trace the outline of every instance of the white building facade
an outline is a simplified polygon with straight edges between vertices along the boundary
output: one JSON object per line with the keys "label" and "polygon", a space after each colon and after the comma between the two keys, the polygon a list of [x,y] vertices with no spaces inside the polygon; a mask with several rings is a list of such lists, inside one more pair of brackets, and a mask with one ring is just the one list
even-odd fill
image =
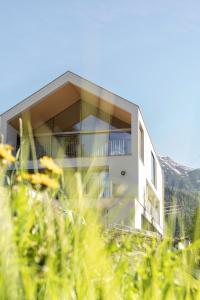
{"label": "white building facade", "polygon": [[[87,190],[94,182],[98,187],[97,200],[104,209],[104,213],[107,223],[123,226],[133,229],[154,231],[163,236],[163,177],[161,167],[148,133],[138,105],[128,101],[70,72],[67,72],[15,106],[0,116],[0,132],[3,142],[11,144],[17,152],[19,145],[19,136],[20,132],[19,119],[28,115],[31,123],[36,149],[37,159],[44,155],[52,156],[65,170],[82,170],[85,174],[90,167],[91,178],[84,192],[87,194]],[[30,154],[28,168],[33,169],[33,162]]]}

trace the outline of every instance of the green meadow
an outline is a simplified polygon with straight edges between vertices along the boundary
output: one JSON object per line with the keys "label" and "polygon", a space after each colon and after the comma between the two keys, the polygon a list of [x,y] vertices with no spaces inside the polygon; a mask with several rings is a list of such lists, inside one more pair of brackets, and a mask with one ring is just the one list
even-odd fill
{"label": "green meadow", "polygon": [[[164,238],[121,231],[115,228],[107,228],[103,224],[100,210],[90,203],[95,193],[95,186],[91,186],[91,197],[85,198],[83,192],[84,183],[78,171],[64,174],[51,158],[45,157],[39,161],[43,168],[42,173],[38,173],[36,168],[34,173],[28,175],[22,165],[20,153],[13,157],[11,146],[0,144],[0,175],[1,179],[0,196],[0,300],[43,300],[108,299],[154,299],[200,299],[200,241],[199,237],[200,225],[197,214],[193,231],[193,242],[179,250],[175,245],[173,237],[174,225],[173,219],[166,225]],[[88,170],[87,179],[91,176]],[[8,170],[12,164],[12,171]]]}

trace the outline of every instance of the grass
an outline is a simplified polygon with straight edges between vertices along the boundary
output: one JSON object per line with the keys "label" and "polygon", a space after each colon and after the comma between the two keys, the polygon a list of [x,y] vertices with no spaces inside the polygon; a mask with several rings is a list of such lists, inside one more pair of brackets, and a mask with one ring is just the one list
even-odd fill
{"label": "grass", "polygon": [[[1,179],[0,196],[0,299],[11,300],[19,299],[36,300],[101,299],[170,299],[200,299],[200,281],[199,277],[200,259],[200,240],[194,237],[193,243],[180,251],[173,246],[170,230],[162,241],[141,235],[122,233],[114,229],[105,229],[102,224],[99,210],[86,201],[82,192],[84,184],[78,171],[64,176],[62,170],[50,159],[46,158],[41,161],[45,169],[43,174],[28,175],[16,166],[6,185],[6,174],[9,164],[14,162],[9,146],[1,145],[0,150],[0,175]],[[195,229],[197,238],[200,230],[198,221]],[[91,187],[91,196],[95,191],[95,187]],[[67,186],[68,195],[65,191]]]}

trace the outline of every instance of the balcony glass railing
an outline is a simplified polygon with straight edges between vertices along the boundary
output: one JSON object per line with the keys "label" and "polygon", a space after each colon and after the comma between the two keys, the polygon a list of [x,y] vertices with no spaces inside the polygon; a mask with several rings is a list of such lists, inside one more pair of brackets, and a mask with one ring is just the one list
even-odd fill
{"label": "balcony glass railing", "polygon": [[104,132],[92,133],[88,132],[70,133],[63,133],[48,135],[42,135],[35,137],[35,142],[37,158],[45,155],[49,155],[55,158],[64,157],[74,158],[75,157],[101,157],[106,156],[127,155],[131,155],[131,136],[130,132],[124,131],[117,131],[113,132]]}

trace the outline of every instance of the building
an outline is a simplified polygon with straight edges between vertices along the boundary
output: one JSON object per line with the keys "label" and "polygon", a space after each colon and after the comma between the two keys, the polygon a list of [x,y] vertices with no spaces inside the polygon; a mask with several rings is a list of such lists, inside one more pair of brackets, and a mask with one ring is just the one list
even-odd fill
{"label": "building", "polygon": [[[30,118],[36,149],[37,158],[46,155],[52,156],[65,170],[72,169],[81,169],[84,174],[92,163],[90,180],[84,188],[84,193],[87,194],[87,188],[95,182],[98,189],[98,199],[104,208],[106,218],[109,223],[126,226],[130,228],[157,231],[161,236],[163,232],[163,180],[161,167],[148,133],[138,105],[128,101],[70,72],[62,75],[0,116],[0,132],[5,142],[11,144],[16,150],[19,146],[19,119],[28,114]],[[29,169],[33,169],[33,162],[30,155]]]}

